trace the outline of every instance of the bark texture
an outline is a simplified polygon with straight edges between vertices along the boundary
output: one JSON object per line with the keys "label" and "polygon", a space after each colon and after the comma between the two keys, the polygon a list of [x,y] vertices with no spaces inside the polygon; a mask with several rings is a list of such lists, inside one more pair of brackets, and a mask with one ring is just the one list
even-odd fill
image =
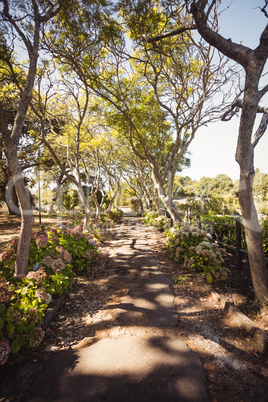
{"label": "bark texture", "polygon": [[[253,129],[259,102],[262,97],[268,90],[268,85],[259,91],[259,84],[261,75],[268,56],[268,24],[265,28],[260,38],[259,46],[255,49],[251,49],[243,45],[234,43],[230,40],[223,37],[210,27],[208,25],[209,2],[206,0],[199,0],[191,2],[191,10],[198,30],[200,34],[207,42],[215,47],[221,52],[241,65],[244,69],[246,74],[245,83],[244,98],[242,102],[242,108],[236,154],[236,160],[240,167],[239,199],[242,216],[244,221],[252,281],[256,298],[263,303],[268,303],[268,273],[265,261],[260,227],[252,193],[252,189],[254,177],[254,145],[258,144],[252,140],[253,136]],[[214,1],[214,5],[218,2]]]}

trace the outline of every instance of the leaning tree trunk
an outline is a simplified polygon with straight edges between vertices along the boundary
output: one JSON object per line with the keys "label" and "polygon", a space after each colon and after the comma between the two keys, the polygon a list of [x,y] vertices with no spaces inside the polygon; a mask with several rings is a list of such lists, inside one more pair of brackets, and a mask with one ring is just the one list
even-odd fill
{"label": "leaning tree trunk", "polygon": [[28,265],[28,253],[30,245],[32,232],[33,218],[30,196],[30,192],[25,186],[24,180],[17,156],[17,146],[15,145],[11,146],[9,143],[9,146],[5,148],[5,150],[9,163],[13,176],[16,192],[20,203],[21,225],[19,242],[17,252],[15,267],[15,276],[22,275],[24,276],[27,275]]}
{"label": "leaning tree trunk", "polygon": [[101,214],[102,210],[102,206],[98,201],[96,193],[93,191],[92,190],[92,195],[95,205],[96,209],[95,222],[96,225],[99,225],[100,221]]}
{"label": "leaning tree trunk", "polygon": [[161,216],[162,214],[161,209],[159,203],[159,199],[157,195],[155,195],[152,197],[152,201],[155,206],[156,210],[158,214],[158,216]]}
{"label": "leaning tree trunk", "polygon": [[239,130],[239,134],[236,153],[236,159],[240,166],[239,200],[244,223],[250,268],[251,276],[256,299],[262,303],[268,303],[268,272],[266,266],[262,240],[261,231],[255,206],[252,189],[254,177],[254,145],[252,139],[251,140],[258,102],[258,81],[254,83],[255,69],[246,73],[246,84]]}
{"label": "leaning tree trunk", "polygon": [[154,185],[154,186],[157,191],[159,196],[165,207],[169,213],[174,223],[175,222],[182,222],[182,220],[178,211],[175,205],[172,200],[172,192],[168,192],[167,196],[165,192],[162,184],[158,178],[154,168],[152,165],[152,178]]}
{"label": "leaning tree trunk", "polygon": [[253,173],[248,177],[240,177],[239,200],[244,223],[250,268],[252,281],[256,298],[256,299],[267,304],[268,300],[268,276],[263,249],[262,236],[257,214],[252,193],[252,188],[254,177]]}

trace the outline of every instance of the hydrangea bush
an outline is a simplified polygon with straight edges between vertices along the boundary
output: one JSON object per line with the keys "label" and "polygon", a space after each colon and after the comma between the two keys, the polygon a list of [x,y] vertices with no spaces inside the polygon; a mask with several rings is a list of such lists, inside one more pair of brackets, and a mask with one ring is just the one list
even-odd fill
{"label": "hydrangea bush", "polygon": [[123,215],[123,211],[119,209],[114,209],[112,210],[101,214],[101,221],[105,226],[109,226],[115,223],[120,223]]}
{"label": "hydrangea bush", "polygon": [[152,223],[154,219],[158,217],[158,215],[156,211],[152,210],[148,211],[144,211],[143,214],[143,221],[146,225],[151,226],[152,226]]}
{"label": "hydrangea bush", "polygon": [[152,226],[160,230],[163,230],[169,228],[171,224],[171,219],[163,215],[159,216],[158,216],[157,212],[153,211],[148,211],[150,212],[144,212],[143,217],[143,222],[149,226]]}
{"label": "hydrangea bush", "polygon": [[225,250],[220,248],[217,244],[211,242],[212,238],[210,234],[206,234],[206,232],[193,226],[180,225],[176,227],[171,228],[166,231],[166,239],[167,245],[171,248],[174,261],[184,265],[186,268],[198,271],[201,275],[205,276],[208,283],[212,283],[213,279],[225,280],[228,274],[228,270],[222,267],[223,259],[223,255],[225,254]]}
{"label": "hydrangea bush", "polygon": [[37,347],[42,341],[44,334],[39,325],[49,304],[55,296],[60,296],[64,291],[68,292],[72,285],[76,274],[88,272],[97,254],[97,247],[99,243],[99,233],[92,227],[94,234],[88,232],[83,234],[83,226],[71,224],[71,229],[64,225],[60,227],[52,227],[47,231],[41,231],[33,234],[30,246],[27,277],[14,276],[16,254],[18,242],[18,237],[8,242],[0,254],[0,364],[4,364],[7,360],[10,352],[16,353],[22,346]]}

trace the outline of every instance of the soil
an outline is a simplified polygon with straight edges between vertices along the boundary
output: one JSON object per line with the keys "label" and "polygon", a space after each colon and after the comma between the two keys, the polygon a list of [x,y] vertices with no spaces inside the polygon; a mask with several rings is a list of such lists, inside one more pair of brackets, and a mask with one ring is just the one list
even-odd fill
{"label": "soil", "polygon": [[[179,317],[179,323],[176,334],[181,340],[186,342],[191,349],[200,355],[207,377],[206,384],[210,401],[266,401],[268,389],[268,373],[267,360],[258,350],[250,335],[242,330],[215,301],[203,284],[193,273],[174,263],[165,244],[164,234],[152,228],[146,228],[146,240],[159,259],[161,271],[171,278],[180,277],[180,282],[172,286],[174,301]],[[25,365],[40,359],[46,359],[48,352],[71,348],[81,348],[97,340],[108,336],[111,330],[125,330],[117,327],[116,320],[108,307],[109,303],[115,305],[128,291],[125,281],[109,276],[107,269],[116,247],[111,241],[116,233],[116,227],[104,232],[99,257],[89,277],[78,277],[70,296],[65,299],[57,315],[48,327],[43,343],[37,350],[27,350],[12,357],[4,366],[0,367],[0,385],[5,391],[0,401],[16,401],[12,396],[12,377],[19,373]],[[245,259],[243,272],[236,269],[233,255],[229,252],[225,259],[225,265],[231,272],[226,282],[213,282],[213,288],[231,301],[248,315],[263,331],[268,332],[268,312],[258,312],[253,300],[253,293],[248,264]],[[11,229],[13,235],[18,234],[19,219],[16,230],[14,219],[4,224],[0,216],[0,236],[7,236]],[[51,219],[47,224],[56,224]],[[38,222],[36,228],[39,229]]]}

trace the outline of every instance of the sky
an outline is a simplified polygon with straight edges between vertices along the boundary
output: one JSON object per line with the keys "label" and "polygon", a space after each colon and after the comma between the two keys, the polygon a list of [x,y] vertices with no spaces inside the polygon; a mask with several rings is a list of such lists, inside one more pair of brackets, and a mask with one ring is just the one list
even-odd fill
{"label": "sky", "polygon": [[[179,175],[186,176],[190,176],[194,180],[200,180],[202,176],[214,177],[221,173],[228,175],[233,180],[239,179],[239,166],[235,160],[236,145],[238,136],[239,118],[234,117],[230,122],[217,122],[201,128],[197,131],[196,136],[189,148],[191,155],[191,167],[183,170]],[[264,4],[264,0],[222,0],[222,8],[224,11],[219,15],[220,33],[227,38],[231,38],[233,42],[240,43],[252,48],[257,47],[260,35],[268,22],[268,20],[260,10]],[[264,173],[268,173],[268,128],[255,149],[255,169],[257,168]],[[268,93],[259,104],[268,107]],[[254,133],[255,132],[262,115],[257,116]],[[262,82],[267,84],[268,80],[268,74]],[[268,70],[267,64],[265,69]]]}

